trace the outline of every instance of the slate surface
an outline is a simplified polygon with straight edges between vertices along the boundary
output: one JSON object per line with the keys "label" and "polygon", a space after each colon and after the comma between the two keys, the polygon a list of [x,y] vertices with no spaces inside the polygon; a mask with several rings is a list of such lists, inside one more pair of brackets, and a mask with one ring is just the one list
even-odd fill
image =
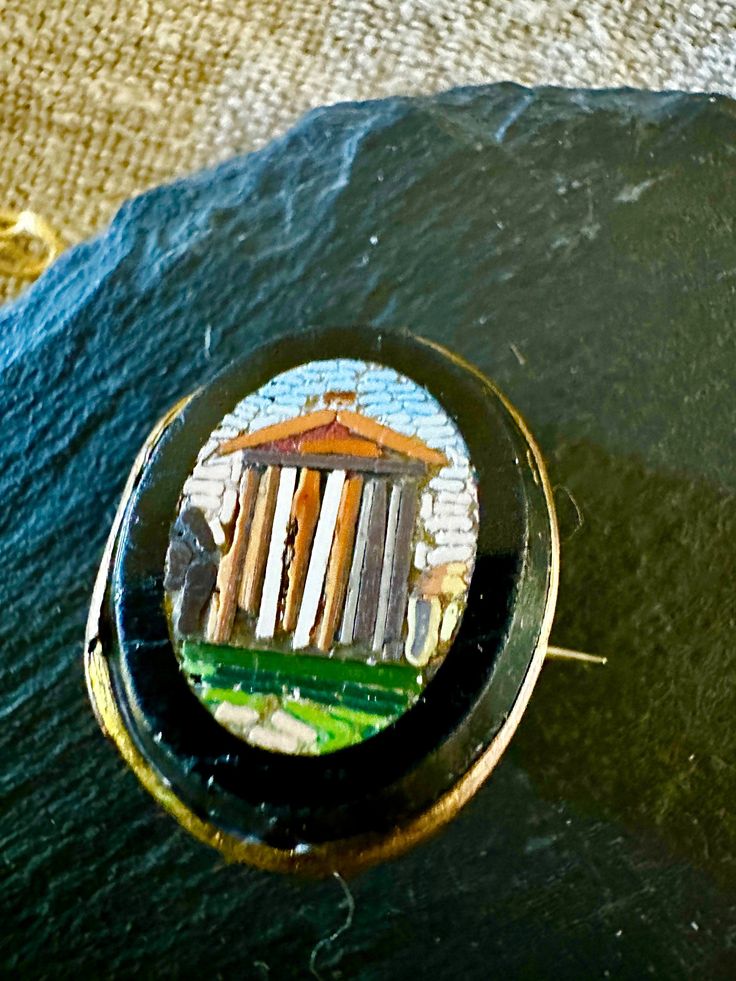
{"label": "slate surface", "polygon": [[[734,534],[736,528],[735,109],[728,99],[670,94],[533,91],[503,85],[318,110],[266,150],[128,203],[105,235],[70,252],[0,319],[2,442],[0,446],[2,770],[0,948],[8,974],[17,977],[113,976],[390,978],[415,977],[732,977],[736,971],[736,820],[734,816]],[[276,329],[348,322],[409,326],[452,347],[496,379],[528,418],[549,460],[565,537],[556,642],[610,654],[607,669],[548,664],[512,748],[486,788],[445,833],[402,859],[348,882],[350,902],[340,882],[304,883],[225,865],[160,812],[97,731],[84,692],[81,637],[94,573],[127,471],[144,434],[172,402]]]}

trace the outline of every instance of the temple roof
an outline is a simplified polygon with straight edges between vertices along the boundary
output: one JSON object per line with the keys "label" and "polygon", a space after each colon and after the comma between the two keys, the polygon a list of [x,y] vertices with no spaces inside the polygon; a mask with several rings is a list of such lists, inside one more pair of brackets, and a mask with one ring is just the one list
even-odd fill
{"label": "temple roof", "polygon": [[305,455],[310,457],[331,456],[344,456],[369,460],[396,460],[396,453],[410,461],[432,466],[444,466],[448,461],[443,453],[430,447],[417,437],[405,435],[362,414],[347,410],[324,409],[300,415],[249,433],[243,433],[222,443],[217,452],[223,455],[240,450],[257,451],[259,455],[281,453],[286,456]]}

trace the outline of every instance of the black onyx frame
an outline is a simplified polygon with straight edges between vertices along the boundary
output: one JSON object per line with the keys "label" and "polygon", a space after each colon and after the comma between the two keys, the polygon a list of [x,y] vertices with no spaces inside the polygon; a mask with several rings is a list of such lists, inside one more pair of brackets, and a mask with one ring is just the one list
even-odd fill
{"label": "black onyx frame", "polygon": [[[447,821],[477,789],[499,759],[520,719],[544,658],[556,598],[558,574],[558,536],[550,488],[537,446],[514,408],[480,372],[433,343],[407,333],[355,327],[310,330],[274,339],[233,365],[171,412],[149,439],[129,481],[98,580],[87,636],[87,678],[98,719],[149,791],[193,833],[234,859],[273,869],[322,873],[359,867],[400,852]],[[478,482],[479,522],[477,557],[466,610],[453,646],[416,703],[386,729],[360,743],[319,757],[275,753],[248,745],[220,725],[190,689],[174,655],[164,608],[163,575],[168,538],[182,487],[210,433],[238,401],[277,374],[310,361],[337,357],[362,359],[391,367],[428,389],[455,422],[467,444]]]}

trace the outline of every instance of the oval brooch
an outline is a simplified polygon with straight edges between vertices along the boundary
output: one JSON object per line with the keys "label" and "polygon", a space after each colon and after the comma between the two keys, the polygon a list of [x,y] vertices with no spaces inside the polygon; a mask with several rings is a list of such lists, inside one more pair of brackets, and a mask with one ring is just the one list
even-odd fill
{"label": "oval brooch", "polygon": [[86,672],[90,696],[100,725],[152,795],[196,837],[219,849],[227,858],[269,869],[320,874],[355,870],[403,851],[441,826],[475,793],[503,754],[525,708],[547,652],[558,584],[559,542],[551,490],[539,450],[518,412],[490,381],[447,350],[408,333],[336,328],[309,331],[270,341],[174,407],[150,434],[130,474],[98,574],[86,637]]}

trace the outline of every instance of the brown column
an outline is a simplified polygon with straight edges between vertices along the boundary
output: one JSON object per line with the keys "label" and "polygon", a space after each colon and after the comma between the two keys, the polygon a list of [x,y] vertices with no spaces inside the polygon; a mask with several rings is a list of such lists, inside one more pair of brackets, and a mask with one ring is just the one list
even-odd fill
{"label": "brown column", "polygon": [[231,546],[228,552],[221,557],[217,579],[217,591],[216,618],[208,639],[215,643],[225,643],[230,639],[236,611],[238,586],[245,558],[249,531],[251,526],[259,482],[259,474],[253,469],[248,467],[242,475],[239,488],[238,509]]}
{"label": "brown column", "polygon": [[347,589],[346,599],[344,605],[339,641],[341,645],[348,645],[352,644],[357,609],[367,545],[375,483],[374,479],[365,480],[361,501],[361,505]]}
{"label": "brown column", "polygon": [[320,475],[316,470],[302,469],[293,502],[291,518],[293,541],[293,553],[288,568],[287,579],[288,585],[285,599],[282,626],[285,631],[291,632],[295,629],[305,581],[314,533],[320,510]]}
{"label": "brown column", "polygon": [[316,646],[323,651],[328,651],[332,645],[335,633],[342,611],[345,596],[363,484],[363,477],[356,475],[347,479],[343,488],[324,586],[324,605],[316,636]]}
{"label": "brown column", "polygon": [[270,466],[263,473],[260,479],[252,524],[250,533],[238,598],[238,606],[250,615],[258,612],[266,560],[270,543],[272,523],[280,472],[280,467]]}

